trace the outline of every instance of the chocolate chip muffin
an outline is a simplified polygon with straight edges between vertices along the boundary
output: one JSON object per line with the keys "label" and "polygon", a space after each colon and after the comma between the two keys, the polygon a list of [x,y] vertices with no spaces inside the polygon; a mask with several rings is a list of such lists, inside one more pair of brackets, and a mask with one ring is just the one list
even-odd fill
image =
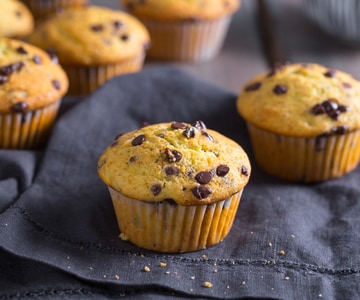
{"label": "chocolate chip muffin", "polygon": [[1,18],[0,19],[0,37],[15,38],[22,38],[31,33],[34,27],[34,19],[31,13],[27,7],[22,3],[16,0],[1,0],[0,3]]}
{"label": "chocolate chip muffin", "polygon": [[68,80],[65,73],[54,57],[51,57],[44,51],[26,43],[16,40],[1,38],[0,43],[0,148],[23,149],[34,149],[43,146],[47,139],[56,116],[62,97],[66,92],[68,87]]}
{"label": "chocolate chip muffin", "polygon": [[240,200],[241,194],[249,179],[251,168],[247,155],[237,143],[215,131],[207,129],[203,122],[198,121],[191,125],[180,122],[163,123],[147,126],[119,136],[107,148],[98,159],[98,172],[100,177],[108,187],[112,198],[122,238],[126,238],[136,245],[149,249],[164,252],[182,252],[199,250],[219,243],[230,231]]}
{"label": "chocolate chip muffin", "polygon": [[199,62],[200,61],[208,61],[217,56],[221,49],[233,14],[237,11],[240,5],[240,0],[163,0],[149,0],[145,1],[133,0],[120,0],[123,6],[142,21],[149,30],[152,40],[152,45],[148,52],[148,56],[155,59]]}
{"label": "chocolate chip muffin", "polygon": [[360,83],[352,76],[342,71],[315,64],[288,64],[257,76],[244,85],[237,101],[237,107],[241,116],[246,120],[253,146],[256,161],[267,172],[281,178],[295,181],[312,182],[322,181],[342,176],[352,170],[358,165],[360,157]]}
{"label": "chocolate chip muffin", "polygon": [[44,49],[52,49],[57,55],[61,64],[67,73],[70,81],[70,87],[69,94],[77,95],[90,93],[109,79],[117,75],[138,71],[142,68],[147,48],[150,42],[148,31],[137,19],[127,13],[97,6],[93,6],[74,10],[69,10],[42,23],[38,27],[29,37],[29,42]]}

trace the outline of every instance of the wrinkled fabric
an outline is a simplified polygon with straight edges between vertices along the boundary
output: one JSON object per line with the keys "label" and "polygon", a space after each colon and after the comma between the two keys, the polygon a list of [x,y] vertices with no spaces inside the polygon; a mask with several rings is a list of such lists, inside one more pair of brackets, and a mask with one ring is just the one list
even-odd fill
{"label": "wrinkled fabric", "polygon": [[[136,74],[122,75],[111,80],[90,96],[67,108],[58,119],[46,148],[42,151],[0,150],[0,299],[42,297],[60,298],[64,297],[107,299],[126,295],[133,299],[198,298],[231,299],[249,297],[275,299],[357,299],[360,293],[360,176],[360,167],[341,178],[322,183],[308,185],[287,182],[275,178],[261,171],[254,160],[245,123],[237,113],[235,104],[237,95],[202,81],[173,67],[147,68]],[[108,190],[97,175],[97,158],[119,133],[139,128],[145,122],[153,123],[175,121],[190,122],[201,120],[210,128],[218,131],[238,142],[247,152],[252,163],[252,172],[250,180],[244,191],[234,225],[228,236],[220,244],[201,251],[179,254],[166,254],[147,251],[120,239],[115,216]],[[203,287],[203,282],[212,282],[212,288]],[[143,271],[146,265],[150,268],[150,272]],[[167,266],[160,266],[160,262],[165,262]]]}

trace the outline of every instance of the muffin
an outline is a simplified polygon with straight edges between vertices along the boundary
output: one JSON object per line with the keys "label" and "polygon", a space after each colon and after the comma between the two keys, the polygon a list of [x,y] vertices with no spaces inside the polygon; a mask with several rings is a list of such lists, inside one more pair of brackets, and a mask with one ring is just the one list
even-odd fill
{"label": "muffin", "polygon": [[240,0],[209,0],[205,1],[199,0],[149,0],[145,1],[133,0],[120,0],[121,4],[131,13],[140,19],[146,26],[149,30],[152,42],[152,45],[148,52],[148,56],[155,59],[198,62],[211,60],[217,56],[221,49],[232,17],[240,5]]}
{"label": "muffin", "polygon": [[82,7],[87,5],[88,0],[20,0],[27,5],[37,21],[40,21],[53,15],[60,13],[64,10]]}
{"label": "muffin", "polygon": [[16,0],[0,0],[0,10],[2,14],[0,20],[0,37],[13,38],[22,38],[31,33],[34,27],[34,19],[31,13],[27,7],[22,3]]}
{"label": "muffin", "polygon": [[358,164],[360,156],[360,83],[352,76],[344,72],[316,64],[289,64],[257,76],[244,85],[237,101],[237,110],[246,121],[250,136],[256,161],[266,172],[283,179],[301,182],[317,182],[339,177],[353,170]]}
{"label": "muffin", "polygon": [[54,51],[58,57],[60,63],[67,73],[70,83],[69,94],[78,95],[90,93],[109,79],[117,75],[138,71],[142,68],[147,48],[150,42],[148,31],[137,19],[127,13],[97,6],[92,6],[74,10],[68,10],[40,24],[37,28],[29,37],[29,42],[43,49]]}
{"label": "muffin", "polygon": [[68,87],[68,80],[65,73],[61,67],[57,64],[57,60],[53,59],[44,51],[21,41],[4,38],[0,38],[0,45],[0,148],[21,149],[36,149],[42,147],[49,135],[57,113],[62,97],[66,92]]}
{"label": "muffin", "polygon": [[113,203],[122,238],[144,248],[162,252],[180,252],[195,251],[217,244],[225,238],[232,226],[243,190],[249,179],[251,168],[247,155],[237,143],[215,131],[206,129],[204,122],[197,121],[192,125],[179,122],[162,123],[151,125],[120,135],[100,156],[98,162],[98,173],[103,182],[108,186]]}
{"label": "muffin", "polygon": [[356,46],[360,46],[360,22],[359,18],[360,10],[359,0],[341,0],[343,1],[335,0],[303,0],[303,7],[306,14],[312,22],[318,26],[324,32],[333,37],[348,44]]}

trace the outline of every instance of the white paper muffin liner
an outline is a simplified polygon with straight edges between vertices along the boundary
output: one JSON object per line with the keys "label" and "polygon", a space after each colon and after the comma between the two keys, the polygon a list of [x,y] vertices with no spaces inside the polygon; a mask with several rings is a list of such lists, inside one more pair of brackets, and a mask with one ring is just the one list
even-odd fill
{"label": "white paper muffin liner", "polygon": [[310,19],[325,32],[330,35],[346,42],[359,45],[360,43],[360,2],[357,0],[303,0],[303,7],[305,12]]}
{"label": "white paper muffin liner", "polygon": [[129,239],[129,241],[138,246],[151,250],[163,252],[186,252],[200,250],[216,244],[222,241],[228,234],[232,226],[240,201],[242,190],[225,200],[207,205],[188,206],[174,205],[166,201],[159,203],[149,203],[129,198],[109,187],[110,194],[112,199],[118,223],[121,232],[121,236]]}
{"label": "white paper muffin liner", "polygon": [[16,113],[0,114],[0,148],[5,149],[37,149],[43,147],[49,136],[59,108],[61,100],[45,107],[32,111],[24,113]]}
{"label": "white paper muffin liner", "polygon": [[149,30],[151,38],[152,45],[148,51],[148,57],[161,60],[190,61],[194,62],[209,61],[216,57],[222,48],[232,17],[232,14],[218,19],[210,20],[175,22],[159,22],[151,20],[141,20]]}
{"label": "white paper muffin liner", "polygon": [[323,181],[339,177],[351,171],[356,168],[360,160],[360,130],[353,131],[340,135],[331,135],[322,137],[308,138],[302,138],[285,136],[268,132],[250,124],[247,124],[256,161],[266,172],[280,178],[293,181],[306,182],[316,182]]}
{"label": "white paper muffin liner", "polygon": [[129,73],[136,72],[142,69],[143,64],[145,56],[144,55],[138,56],[131,59],[125,60],[116,64],[103,65],[95,66],[76,66],[62,65],[67,74],[69,79],[69,87],[68,94],[73,95],[85,95],[91,93],[108,80],[118,75]]}

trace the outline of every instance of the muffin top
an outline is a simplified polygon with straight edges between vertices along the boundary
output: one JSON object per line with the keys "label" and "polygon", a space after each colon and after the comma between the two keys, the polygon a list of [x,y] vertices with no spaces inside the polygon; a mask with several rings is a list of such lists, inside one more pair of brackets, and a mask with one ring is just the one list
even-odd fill
{"label": "muffin top", "polygon": [[193,125],[179,122],[162,123],[148,126],[118,136],[115,140],[100,156],[98,162],[98,173],[104,183],[127,197],[147,202],[157,202],[168,201],[172,204],[187,205],[196,205],[207,204],[227,199],[235,193],[240,191],[247,183],[249,179],[251,168],[247,155],[241,147],[234,141],[213,130],[208,130],[203,122],[197,120]]}
{"label": "muffin top", "polygon": [[5,37],[16,38],[23,37],[29,34],[33,30],[34,26],[34,21],[33,17],[31,13],[25,5],[19,1],[15,0],[1,0],[0,3],[1,18],[0,19],[0,37]]}
{"label": "muffin top", "polygon": [[249,123],[259,128],[282,135],[309,138],[321,135],[340,134],[360,128],[360,82],[349,74],[317,64],[288,64],[259,75],[247,82],[243,87],[237,101],[237,109],[241,116]]}
{"label": "muffin top", "polygon": [[186,21],[199,20],[209,20],[234,13],[240,7],[240,0],[161,0],[148,0],[144,1],[138,0],[121,0],[122,5],[130,12],[139,17],[144,19],[168,21],[177,21],[182,20]]}
{"label": "muffin top", "polygon": [[126,13],[102,7],[94,6],[90,6],[66,11],[43,22],[29,37],[29,42],[44,49],[54,49],[59,58],[60,63],[66,65],[81,65],[92,66],[116,63],[139,56],[144,54],[150,42],[148,31],[136,18]]}
{"label": "muffin top", "polygon": [[42,50],[38,48],[18,40],[4,38],[0,38],[0,113],[17,112],[25,112],[37,109],[57,101],[65,94],[68,88],[68,80],[65,73],[58,63],[56,57],[51,56]]}

